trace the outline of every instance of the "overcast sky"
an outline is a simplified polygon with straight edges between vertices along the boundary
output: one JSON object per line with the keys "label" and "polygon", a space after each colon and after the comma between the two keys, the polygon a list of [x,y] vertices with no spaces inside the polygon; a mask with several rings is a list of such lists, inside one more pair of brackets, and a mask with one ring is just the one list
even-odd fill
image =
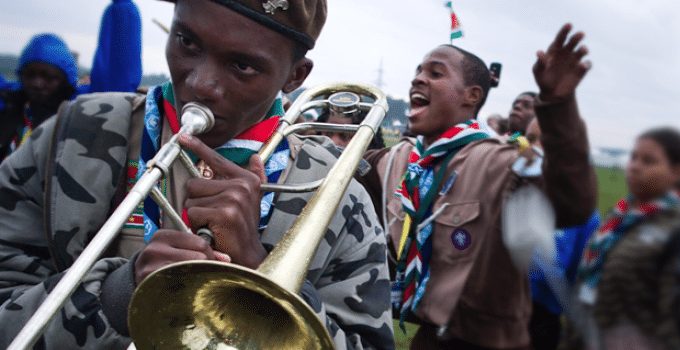
{"label": "overcast sky", "polygon": [[[477,54],[488,63],[501,61],[503,68],[500,87],[493,90],[479,116],[483,121],[491,112],[507,115],[514,97],[524,90],[537,90],[531,71],[537,49],[545,49],[561,25],[568,21],[585,33],[593,68],[579,87],[578,95],[581,112],[588,125],[591,145],[629,148],[635,135],[652,126],[671,125],[680,128],[680,5],[677,0],[580,0],[562,1],[540,0],[453,0],[453,6],[463,26],[464,38],[455,40],[454,44]],[[429,50],[449,40],[449,17],[442,0],[329,0],[329,18],[316,47],[308,56],[315,61],[315,68],[307,81],[306,86],[340,80],[377,83],[381,65],[383,89],[392,96],[406,98],[415,67]],[[111,0],[65,0],[61,1],[24,0],[4,2],[0,14],[0,53],[18,53],[33,34],[48,31],[61,35],[72,49],[79,52],[81,64],[89,67],[94,53],[101,14]],[[142,14],[144,73],[168,73],[164,57],[165,34],[151,22],[153,18],[170,25],[173,5],[155,0],[135,0]]]}

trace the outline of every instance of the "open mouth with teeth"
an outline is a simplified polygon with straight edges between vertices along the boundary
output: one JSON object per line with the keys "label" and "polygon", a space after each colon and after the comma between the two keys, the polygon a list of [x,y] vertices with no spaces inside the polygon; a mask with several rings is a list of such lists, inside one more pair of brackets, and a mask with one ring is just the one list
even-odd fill
{"label": "open mouth with teeth", "polygon": [[417,93],[412,93],[410,97],[411,116],[413,116],[419,113],[427,107],[430,103],[429,99],[424,95],[416,92]]}

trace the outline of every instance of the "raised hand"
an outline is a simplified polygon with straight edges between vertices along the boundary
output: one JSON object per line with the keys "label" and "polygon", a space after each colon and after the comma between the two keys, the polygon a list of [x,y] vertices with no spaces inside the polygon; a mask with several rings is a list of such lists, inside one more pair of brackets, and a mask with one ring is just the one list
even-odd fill
{"label": "raised hand", "polygon": [[180,143],[204,161],[212,170],[215,176],[211,179],[191,179],[186,184],[187,198],[184,203],[189,219],[194,230],[204,227],[209,228],[215,236],[215,250],[229,255],[234,263],[251,268],[257,268],[267,254],[260,241],[258,229],[260,214],[260,185],[266,178],[264,174],[264,165],[257,155],[252,156],[248,167],[244,169],[224,158],[195,137],[181,135]]}
{"label": "raised hand", "polygon": [[569,36],[569,33],[572,28],[571,24],[565,24],[560,30],[546,52],[542,51],[537,51],[537,60],[533,68],[534,76],[540,90],[539,98],[543,101],[548,102],[555,102],[565,100],[574,94],[576,88],[591,66],[590,61],[582,61],[583,57],[588,53],[587,47],[579,44],[583,39],[585,35],[582,31]]}

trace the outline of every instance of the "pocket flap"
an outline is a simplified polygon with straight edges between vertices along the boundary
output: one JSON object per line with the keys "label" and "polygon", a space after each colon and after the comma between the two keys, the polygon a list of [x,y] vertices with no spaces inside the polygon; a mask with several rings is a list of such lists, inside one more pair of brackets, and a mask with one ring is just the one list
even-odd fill
{"label": "pocket flap", "polygon": [[480,206],[479,201],[470,201],[472,202],[467,202],[451,204],[449,203],[435,204],[433,211],[434,221],[440,224],[453,227],[459,227],[474,220],[479,216],[480,210]]}

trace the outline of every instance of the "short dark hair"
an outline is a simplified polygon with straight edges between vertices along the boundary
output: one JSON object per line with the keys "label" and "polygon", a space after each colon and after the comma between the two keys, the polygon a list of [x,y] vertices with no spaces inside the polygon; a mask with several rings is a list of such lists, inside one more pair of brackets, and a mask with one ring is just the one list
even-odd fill
{"label": "short dark hair", "polygon": [[490,72],[485,63],[482,59],[475,55],[454,45],[446,44],[444,45],[454,49],[461,53],[464,57],[462,63],[463,79],[466,86],[471,86],[478,85],[482,90],[482,97],[479,103],[475,108],[474,115],[476,117],[478,113],[483,106],[487,98],[491,85],[491,77]]}
{"label": "short dark hair", "polygon": [[316,122],[325,123],[327,123],[330,115],[330,113],[328,109],[324,109],[322,113],[316,118]]}
{"label": "short dark hair", "polygon": [[521,96],[526,95],[531,97],[535,99],[536,98],[538,94],[536,92],[530,91],[526,91],[519,94],[518,97]]}
{"label": "short dark hair", "polygon": [[657,128],[646,131],[639,136],[638,139],[649,139],[660,145],[672,166],[680,165],[680,133],[677,129],[670,127],[660,127],[662,128]]}

